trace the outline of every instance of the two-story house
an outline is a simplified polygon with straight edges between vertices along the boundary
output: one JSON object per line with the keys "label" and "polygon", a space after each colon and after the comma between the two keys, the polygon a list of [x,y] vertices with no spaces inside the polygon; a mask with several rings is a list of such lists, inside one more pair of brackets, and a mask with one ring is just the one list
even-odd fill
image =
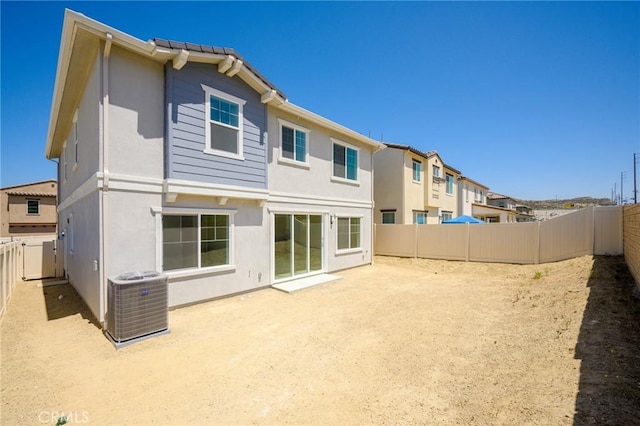
{"label": "two-story house", "polygon": [[232,49],[156,39],[146,42],[67,9],[65,14],[45,156],[59,159],[59,230],[65,241],[65,270],[68,278],[100,322],[104,321],[108,279],[126,271],[159,270],[169,277],[169,306],[173,307],[252,290],[286,281],[367,264],[372,261],[373,195],[373,154],[384,145],[289,102],[282,92]]}
{"label": "two-story house", "polygon": [[57,217],[56,208],[57,186],[56,179],[30,183],[0,188],[0,207],[3,211],[0,215],[0,238],[35,236],[50,236],[55,239],[56,235]]}
{"label": "two-story house", "polygon": [[487,204],[487,193],[489,189],[488,187],[466,176],[460,176],[458,183],[458,189],[459,193],[458,198],[458,209],[459,215],[478,217],[482,215],[482,210]]}
{"label": "two-story house", "polygon": [[377,153],[374,157],[375,179],[374,188],[375,210],[375,223],[384,224],[435,224],[458,216],[458,179],[461,172],[445,164],[439,154],[435,151],[424,152],[407,145],[386,143],[387,149]]}
{"label": "two-story house", "polygon": [[516,206],[516,201],[506,195],[498,194],[494,192],[488,192],[486,196],[486,206],[479,206],[476,210],[475,216],[489,223],[515,223],[517,215]]}

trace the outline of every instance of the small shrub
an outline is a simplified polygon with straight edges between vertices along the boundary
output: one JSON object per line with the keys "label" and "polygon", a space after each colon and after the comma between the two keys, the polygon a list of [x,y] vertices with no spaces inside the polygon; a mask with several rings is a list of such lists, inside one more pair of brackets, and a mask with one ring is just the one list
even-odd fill
{"label": "small shrub", "polygon": [[534,275],[533,279],[537,280],[541,278],[542,277],[542,273],[540,271],[536,271]]}
{"label": "small shrub", "polygon": [[68,423],[66,416],[61,416],[63,417],[58,418],[56,424],[56,426],[60,426],[64,425]]}

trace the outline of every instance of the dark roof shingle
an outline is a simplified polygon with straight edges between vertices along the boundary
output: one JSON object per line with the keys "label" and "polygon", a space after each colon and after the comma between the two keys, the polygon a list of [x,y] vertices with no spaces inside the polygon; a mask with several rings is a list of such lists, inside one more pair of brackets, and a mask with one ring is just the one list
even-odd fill
{"label": "dark roof shingle", "polygon": [[273,84],[269,80],[250,64],[238,53],[232,48],[221,47],[184,42],[172,41],[159,38],[155,38],[152,40],[156,45],[156,46],[173,49],[182,49],[195,52],[234,56],[234,57],[243,62],[243,65],[247,68],[260,80],[271,89],[276,91],[283,99],[287,99],[286,95]]}

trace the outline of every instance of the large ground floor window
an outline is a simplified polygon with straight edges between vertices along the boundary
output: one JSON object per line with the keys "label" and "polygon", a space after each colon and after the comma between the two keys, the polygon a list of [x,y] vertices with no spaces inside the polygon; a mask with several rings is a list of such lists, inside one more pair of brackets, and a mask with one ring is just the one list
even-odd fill
{"label": "large ground floor window", "polygon": [[339,217],[338,220],[337,243],[337,250],[344,250],[361,248],[361,218],[357,217]]}
{"label": "large ground floor window", "polygon": [[274,274],[276,280],[302,275],[322,270],[323,256],[322,237],[323,233],[322,216],[309,214],[275,214],[274,221]]}
{"label": "large ground floor window", "polygon": [[228,214],[197,214],[195,215],[163,215],[162,223],[163,231],[163,270],[165,271],[194,268],[205,268],[230,264],[230,218]]}

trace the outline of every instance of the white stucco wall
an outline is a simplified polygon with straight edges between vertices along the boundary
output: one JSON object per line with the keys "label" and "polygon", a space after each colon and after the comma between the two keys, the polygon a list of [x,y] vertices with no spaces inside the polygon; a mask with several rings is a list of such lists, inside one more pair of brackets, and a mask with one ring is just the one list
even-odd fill
{"label": "white stucco wall", "polygon": [[396,223],[399,225],[404,217],[403,194],[404,165],[405,163],[403,150],[392,148],[387,148],[374,154],[374,192],[375,210],[374,223],[382,224],[382,215],[381,210],[396,210]]}
{"label": "white stucco wall", "polygon": [[[270,264],[270,229],[267,209],[258,205],[256,201],[231,199],[225,206],[218,206],[211,197],[179,196],[175,203],[166,203],[162,209],[206,209],[207,213],[214,214],[218,211],[235,210],[234,219],[234,228],[232,242],[235,270],[179,277],[180,272],[166,272],[170,276],[169,283],[169,306],[174,307],[250,290],[270,285]],[[155,247],[161,250],[162,240]]]}
{"label": "white stucco wall", "polygon": [[[59,161],[59,184],[60,196],[59,203],[63,202],[77,189],[97,172],[99,166],[100,130],[100,117],[102,65],[102,55],[97,55],[93,63],[91,72],[77,111],[78,157],[77,167],[75,163],[75,152],[73,136],[73,125],[66,139],[66,144]],[[64,170],[65,166],[66,160],[66,180]]]}
{"label": "white stucco wall", "polygon": [[[372,180],[373,154],[369,147],[363,146],[356,142],[328,132],[308,122],[289,115],[273,107],[268,108],[268,186],[271,193],[285,193],[291,196],[301,195],[307,197],[311,195],[325,198],[367,202],[372,200]],[[280,129],[278,118],[284,119],[292,123],[306,128],[311,131],[308,143],[309,161],[309,167],[305,168],[280,162]],[[353,146],[359,148],[359,161],[358,184],[332,181],[333,169],[332,159],[333,149],[332,137]]]}
{"label": "white stucco wall", "polygon": [[109,61],[109,153],[108,166],[110,173],[137,176],[162,178],[164,171],[163,159],[164,117],[164,73],[162,64],[154,62],[114,46]]}
{"label": "white stucco wall", "polygon": [[100,284],[99,262],[100,256],[100,236],[99,232],[100,226],[100,199],[99,192],[95,191],[79,200],[71,206],[59,212],[59,234],[64,233],[64,250],[66,271],[70,282],[85,302],[98,321],[102,321],[104,317],[103,302]]}

